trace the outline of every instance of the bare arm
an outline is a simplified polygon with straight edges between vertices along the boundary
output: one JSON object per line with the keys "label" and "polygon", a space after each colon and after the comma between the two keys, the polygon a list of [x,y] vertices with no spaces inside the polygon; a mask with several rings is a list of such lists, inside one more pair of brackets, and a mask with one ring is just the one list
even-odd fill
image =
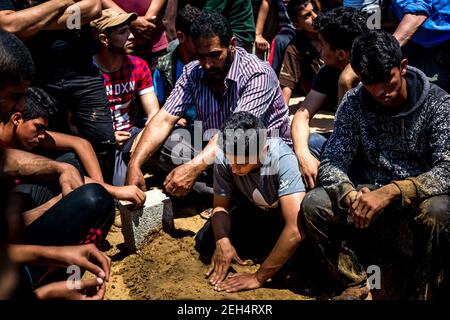
{"label": "bare arm", "polygon": [[91,272],[102,279],[109,280],[110,265],[111,259],[97,249],[97,247],[93,244],[69,246],[48,246],[30,245],[14,244],[8,246],[8,251],[12,261],[20,264],[29,263],[33,264],[56,265],[61,266],[76,265]]}
{"label": "bare arm", "polygon": [[300,193],[296,193],[280,197],[281,212],[285,223],[285,225],[279,238],[270,253],[257,272],[256,276],[259,282],[263,283],[274,275],[287,261],[291,257],[302,240],[303,240],[304,236],[299,228],[301,203],[306,193],[302,192]]}
{"label": "bare arm", "polygon": [[126,181],[126,184],[133,184],[144,190],[146,189],[144,180],[141,169],[141,166],[155,153],[168,137],[179,117],[173,116],[163,109],[161,109],[151,120],[146,126],[132,155],[129,163]]}
{"label": "bare arm", "polygon": [[262,0],[258,13],[255,29],[255,33],[256,37],[255,39],[255,43],[258,49],[264,51],[269,49],[270,45],[268,41],[263,37],[264,25],[265,25],[269,10],[270,5],[270,1],[268,0]]}
{"label": "bare arm", "polygon": [[153,21],[154,17],[160,17],[160,13],[166,2],[166,0],[153,0],[150,5],[145,15],[145,18],[151,21],[152,19]]}
{"label": "bare arm", "polygon": [[191,190],[197,178],[201,173],[203,171],[207,169],[209,165],[213,164],[218,148],[217,144],[218,134],[216,134],[208,143],[198,155],[188,162],[177,167],[171,171],[164,181],[166,191],[179,197],[184,196]]}
{"label": "bare arm", "polygon": [[89,22],[98,18],[101,16],[102,6],[101,0],[75,0],[76,4],[73,6],[68,8],[61,17],[51,23],[48,29],[53,30],[66,29],[68,20],[73,19],[73,15],[78,11],[74,11],[75,5],[79,11],[81,18],[80,24],[84,25]]}
{"label": "bare arm", "polygon": [[116,186],[112,185],[102,182],[96,181],[88,177],[85,177],[86,184],[95,183],[99,184],[104,187],[107,192],[111,194],[115,199],[120,200],[128,201],[134,203],[137,207],[141,207],[144,204],[146,196],[145,192],[144,192],[136,186],[133,185],[129,186]]}
{"label": "bare arm", "polygon": [[400,42],[400,46],[404,46],[411,39],[418,29],[425,21],[428,17],[426,15],[416,14],[412,14],[406,13],[400,22],[396,30],[393,35]]}
{"label": "bare arm", "polygon": [[347,92],[348,91],[353,88],[358,84],[359,80],[358,76],[357,75],[352,68],[350,62],[344,69],[341,74],[338,81],[338,105],[341,103],[342,99]]}
{"label": "bare arm", "polygon": [[289,101],[292,95],[292,89],[288,87],[284,87],[282,88],[283,94],[283,96],[286,104],[289,105]]}
{"label": "bare arm", "polygon": [[11,149],[4,150],[5,154],[4,172],[11,176],[18,177],[22,176],[33,177],[44,179],[58,179],[62,190],[63,196],[69,193],[83,184],[83,181],[77,169],[69,164],[55,161],[23,151]]}
{"label": "bare arm", "polygon": [[125,13],[127,12],[124,10],[119,6],[112,0],[102,0],[102,6],[104,9],[108,9],[111,8],[118,12]]}
{"label": "bare arm", "polygon": [[301,172],[305,180],[306,185],[310,188],[313,188],[316,184],[317,173],[319,162],[311,153],[308,146],[310,133],[309,126],[310,121],[320,108],[326,99],[326,95],[313,90],[311,90],[308,94],[295,114],[293,119],[291,132],[294,146],[294,150],[298,158]]}
{"label": "bare arm", "polygon": [[154,91],[140,96],[140,100],[143,108],[148,118],[147,123],[157,114],[160,109],[159,103],[156,95]]}
{"label": "bare arm", "polygon": [[207,271],[206,276],[211,275],[210,284],[217,285],[224,280],[228,273],[231,263],[235,260],[242,265],[245,262],[241,260],[230,241],[229,236],[231,226],[231,222],[228,211],[230,202],[230,197],[224,196],[220,196],[215,194],[214,199],[213,210],[211,220],[212,226],[214,231],[216,247],[211,261],[211,265]]}
{"label": "bare arm", "polygon": [[41,216],[60,200],[62,199],[62,194],[59,194],[51,199],[45,203],[33,209],[24,212],[23,215],[25,227],[29,225]]}
{"label": "bare arm", "polygon": [[14,34],[23,39],[28,38],[40,31],[45,29],[54,21],[61,17],[62,15],[69,6],[74,4],[75,2],[71,0],[51,0],[39,5],[19,11],[5,10],[0,11],[0,27]]}
{"label": "bare arm", "polygon": [[79,158],[89,177],[97,181],[103,182],[103,178],[99,163],[91,144],[86,140],[82,138],[57,132],[46,131],[46,136],[40,146],[51,149],[64,150],[72,150],[76,153]]}

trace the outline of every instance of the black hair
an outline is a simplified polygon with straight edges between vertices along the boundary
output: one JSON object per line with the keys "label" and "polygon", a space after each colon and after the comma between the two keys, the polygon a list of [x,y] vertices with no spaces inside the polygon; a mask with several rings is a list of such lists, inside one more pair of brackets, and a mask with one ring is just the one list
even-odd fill
{"label": "black hair", "polygon": [[304,9],[311,3],[316,11],[318,8],[314,0],[290,0],[287,6],[287,12],[290,19],[293,23],[297,22],[299,10],[300,11]]}
{"label": "black hair", "polygon": [[185,34],[187,37],[190,36],[190,29],[193,22],[196,19],[202,14],[202,12],[199,8],[192,6],[188,4],[179,10],[176,18],[175,25],[176,31],[179,31]]}
{"label": "black hair", "polygon": [[25,121],[32,120],[41,117],[45,119],[50,119],[56,112],[56,101],[50,95],[40,88],[36,87],[32,87],[28,89],[25,98],[25,106],[24,111],[22,116]]}
{"label": "black hair", "polygon": [[220,40],[222,47],[228,47],[228,46],[233,35],[232,29],[228,19],[218,12],[215,11],[211,12],[204,12],[196,19],[192,23],[190,31],[193,41],[202,37],[207,38],[212,38],[218,36]]}
{"label": "black hair", "polygon": [[231,154],[235,156],[244,156],[247,158],[253,156],[259,156],[266,142],[266,128],[259,118],[247,112],[236,112],[229,117],[222,126],[218,141],[219,146],[220,146],[225,154]]}
{"label": "black hair", "polygon": [[31,55],[26,47],[21,40],[18,39],[15,35],[0,28],[0,87],[7,85],[17,85],[24,80],[32,80],[35,74],[35,70],[33,61]]}
{"label": "black hair", "polygon": [[360,35],[369,31],[367,24],[368,14],[353,8],[347,8],[339,7],[320,15],[314,20],[313,25],[314,28],[319,31],[324,40],[329,44],[330,48],[334,50],[341,49],[346,51],[350,51],[354,39]]}
{"label": "black hair", "polygon": [[353,69],[359,76],[361,81],[366,84],[380,83],[389,80],[391,77],[391,69],[394,67],[401,67],[402,54],[400,46],[394,36],[383,30],[374,30],[362,35],[355,40],[352,47],[350,58],[350,62]]}

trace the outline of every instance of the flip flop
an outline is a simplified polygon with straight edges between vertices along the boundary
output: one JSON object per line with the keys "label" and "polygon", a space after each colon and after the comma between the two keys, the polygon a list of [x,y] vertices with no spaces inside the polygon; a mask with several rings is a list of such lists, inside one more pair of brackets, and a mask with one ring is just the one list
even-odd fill
{"label": "flip flop", "polygon": [[203,219],[208,220],[211,218],[212,210],[212,208],[207,208],[209,209],[206,209],[200,213],[200,215]]}

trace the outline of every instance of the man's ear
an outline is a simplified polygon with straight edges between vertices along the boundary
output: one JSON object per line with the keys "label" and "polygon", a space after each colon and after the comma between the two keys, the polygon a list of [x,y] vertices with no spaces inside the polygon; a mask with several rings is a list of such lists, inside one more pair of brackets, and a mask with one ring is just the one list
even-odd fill
{"label": "man's ear", "polygon": [[99,34],[98,38],[101,44],[105,46],[108,46],[109,44],[109,39],[105,34],[101,33],[102,34]]}
{"label": "man's ear", "polygon": [[338,60],[339,61],[348,61],[350,52],[349,52],[341,49],[337,49],[336,52]]}
{"label": "man's ear", "polygon": [[17,126],[21,123],[23,122],[23,117],[21,113],[20,112],[16,112],[12,114],[10,118],[10,122],[15,126]]}
{"label": "man's ear", "polygon": [[184,33],[180,31],[178,31],[177,30],[176,35],[178,39],[180,44],[184,42],[186,39],[186,37]]}
{"label": "man's ear", "polygon": [[230,40],[229,46],[232,51],[235,51],[237,45],[237,41],[235,37],[233,35],[232,38]]}
{"label": "man's ear", "polygon": [[405,76],[405,75],[407,71],[408,60],[407,59],[403,59],[402,58],[400,67],[401,75],[404,76]]}

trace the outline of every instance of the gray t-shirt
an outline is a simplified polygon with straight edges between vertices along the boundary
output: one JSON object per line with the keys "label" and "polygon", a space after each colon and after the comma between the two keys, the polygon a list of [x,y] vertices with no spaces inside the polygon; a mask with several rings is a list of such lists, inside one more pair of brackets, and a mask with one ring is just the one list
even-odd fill
{"label": "gray t-shirt", "polygon": [[262,166],[259,170],[251,172],[244,176],[239,176],[233,175],[228,161],[225,157],[222,151],[218,152],[214,166],[214,193],[221,196],[231,196],[232,192],[238,190],[257,206],[263,209],[272,209],[278,207],[279,197],[299,192],[305,192],[305,187],[298,166],[297,158],[291,148],[281,138],[269,138],[267,142],[269,146],[268,151],[262,162]]}

